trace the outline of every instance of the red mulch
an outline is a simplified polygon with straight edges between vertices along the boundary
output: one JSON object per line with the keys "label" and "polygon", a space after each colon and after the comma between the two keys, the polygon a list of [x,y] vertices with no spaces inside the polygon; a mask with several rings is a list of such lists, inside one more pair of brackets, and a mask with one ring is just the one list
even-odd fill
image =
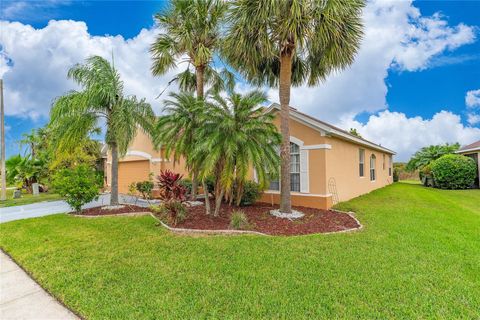
{"label": "red mulch", "polygon": [[[220,230],[231,229],[230,224],[230,216],[232,211],[239,210],[243,211],[247,217],[251,226],[250,230],[256,231],[272,235],[302,235],[316,233],[322,233],[347,230],[359,227],[358,223],[350,216],[346,214],[329,210],[325,210],[303,207],[294,207],[294,209],[304,213],[304,217],[292,221],[287,219],[275,217],[270,214],[270,210],[278,208],[266,203],[257,203],[251,206],[239,207],[229,206],[223,203],[219,216],[205,215],[205,207],[202,205],[189,208],[188,218],[174,227],[181,228],[215,230]],[[213,201],[211,205],[212,211],[214,207]]]}
{"label": "red mulch", "polygon": [[[122,208],[114,209],[102,209],[102,207],[95,207],[87,209],[82,210],[79,214],[81,215],[94,216],[108,215],[121,214],[127,213],[144,212],[151,212],[150,208],[145,208],[133,205],[123,205],[123,207]],[[77,214],[79,213],[72,212],[72,214]]]}

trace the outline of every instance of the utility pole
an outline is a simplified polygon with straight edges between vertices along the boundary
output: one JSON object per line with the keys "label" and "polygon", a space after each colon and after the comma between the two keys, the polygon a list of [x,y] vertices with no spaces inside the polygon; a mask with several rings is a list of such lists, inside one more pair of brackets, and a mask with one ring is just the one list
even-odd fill
{"label": "utility pole", "polygon": [[6,200],[6,168],[5,163],[6,159],[5,148],[5,130],[4,107],[3,84],[3,79],[0,79],[0,116],[1,138],[1,184],[0,201]]}

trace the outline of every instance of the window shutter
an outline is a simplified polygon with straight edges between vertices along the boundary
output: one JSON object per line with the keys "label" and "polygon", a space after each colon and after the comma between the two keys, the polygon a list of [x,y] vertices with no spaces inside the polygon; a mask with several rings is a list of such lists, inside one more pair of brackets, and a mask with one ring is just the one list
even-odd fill
{"label": "window shutter", "polygon": [[300,150],[300,192],[305,193],[309,193],[309,158],[308,160],[309,154],[309,150]]}

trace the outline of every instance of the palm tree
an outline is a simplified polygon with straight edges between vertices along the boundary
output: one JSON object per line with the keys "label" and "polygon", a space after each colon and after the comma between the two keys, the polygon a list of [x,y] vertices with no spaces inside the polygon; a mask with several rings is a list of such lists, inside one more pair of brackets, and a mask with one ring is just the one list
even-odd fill
{"label": "palm tree", "polygon": [[225,194],[229,194],[235,182],[237,186],[236,200],[239,205],[242,196],[243,186],[248,176],[249,168],[253,168],[256,172],[257,179],[261,187],[265,188],[271,177],[278,173],[279,157],[276,150],[281,141],[281,136],[273,123],[274,115],[265,113],[260,105],[267,101],[265,93],[255,90],[243,95],[233,92],[226,100],[217,94],[206,105],[206,111],[201,114],[202,124],[197,131],[198,138],[193,157],[195,162],[199,164],[199,174],[203,178],[212,174],[215,178],[215,217],[219,214],[221,202]]}
{"label": "palm tree", "polygon": [[281,201],[280,210],[287,213],[291,212],[290,185],[289,103],[291,87],[306,83],[311,86],[315,85],[326,78],[332,71],[341,70],[351,64],[358,49],[362,34],[361,12],[364,5],[364,0],[298,0],[281,1],[261,0],[256,1],[242,0],[233,0],[228,18],[231,23],[222,50],[223,55],[232,66],[248,80],[255,84],[279,87],[282,144],[280,149],[281,159]]}
{"label": "palm tree", "polygon": [[123,91],[123,83],[118,72],[113,65],[103,58],[98,56],[92,56],[83,64],[77,64],[68,71],[68,76],[83,87],[83,91],[72,91],[56,99],[51,110],[51,118],[50,125],[53,135],[58,141],[58,148],[67,150],[72,149],[87,137],[91,133],[97,130],[103,120],[106,128],[105,141],[109,148],[112,156],[111,175],[111,205],[118,205],[118,158],[125,155],[129,144],[134,139],[138,126],[147,133],[151,133],[155,115],[150,105],[143,99],[139,100],[134,96],[125,97]]}
{"label": "palm tree", "polygon": [[[177,61],[181,59],[188,64],[186,70],[178,75],[174,80],[178,81],[181,89],[196,89],[197,98],[204,99],[204,87],[206,79],[218,83],[219,76],[210,65],[221,41],[220,34],[220,29],[227,7],[226,1],[218,0],[173,0],[167,10],[154,16],[162,32],[150,48],[153,59],[152,71],[153,75],[163,75],[169,70],[177,68]],[[192,173],[192,199],[196,197],[197,189],[196,172]],[[189,68],[191,64],[195,70],[195,75],[193,78]]]}
{"label": "palm tree", "polygon": [[460,148],[460,144],[458,143],[450,144],[446,143],[445,145],[431,145],[427,147],[422,148],[414,154],[407,164],[406,169],[410,171],[418,170],[422,169],[433,161],[437,159],[446,154],[452,154]]}

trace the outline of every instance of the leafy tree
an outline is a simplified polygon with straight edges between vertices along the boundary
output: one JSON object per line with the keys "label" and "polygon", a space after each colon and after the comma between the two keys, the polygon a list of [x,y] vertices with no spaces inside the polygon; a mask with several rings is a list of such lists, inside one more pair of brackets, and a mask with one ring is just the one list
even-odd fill
{"label": "leafy tree", "polygon": [[235,183],[237,192],[235,197],[238,206],[241,200],[245,183],[247,179],[249,168],[253,167],[261,187],[266,187],[272,175],[276,175],[278,171],[279,159],[276,148],[280,143],[281,137],[273,123],[274,115],[265,113],[259,106],[268,100],[263,92],[255,90],[243,95],[233,92],[227,99],[215,94],[206,105],[206,111],[201,114],[202,124],[198,130],[199,138],[195,147],[193,157],[199,168],[200,177],[204,179],[210,175],[214,175],[215,181],[214,193],[216,201],[214,215],[218,215],[223,197],[231,191]]}
{"label": "leafy tree", "polygon": [[9,184],[13,184],[17,183],[27,190],[28,192],[32,192],[32,183],[39,183],[48,176],[48,172],[47,167],[44,161],[41,159],[29,157],[24,157],[17,155],[9,158],[6,162],[6,179]]}
{"label": "leafy tree", "polygon": [[291,212],[290,181],[289,106],[291,85],[297,86],[306,83],[312,87],[326,78],[331,72],[343,69],[351,64],[358,49],[362,34],[361,12],[364,5],[364,0],[299,0],[281,1],[261,0],[257,1],[243,0],[233,0],[229,16],[230,23],[222,52],[231,66],[253,83],[279,87],[279,98],[281,106],[281,131],[283,138],[281,148],[281,200],[280,211]]}
{"label": "leafy tree", "polygon": [[362,138],[360,134],[358,132],[356,128],[350,128],[349,133],[357,137]]}
{"label": "leafy tree", "polygon": [[452,154],[459,149],[460,145],[459,143],[451,144],[447,143],[443,145],[431,145],[427,147],[422,148],[414,154],[407,164],[406,168],[410,171],[418,170],[422,170],[422,169],[433,161],[441,157],[446,154]]}
{"label": "leafy tree", "polygon": [[123,83],[118,72],[113,65],[103,58],[98,56],[92,56],[86,60],[84,64],[77,64],[68,71],[68,77],[72,79],[82,87],[82,91],[72,91],[56,99],[51,110],[51,117],[50,126],[58,142],[59,150],[71,150],[88,135],[97,130],[101,121],[105,121],[106,130],[105,135],[105,141],[112,155],[111,178],[111,205],[118,205],[118,158],[125,155],[128,146],[134,138],[139,127],[149,134],[151,133],[155,115],[150,105],[143,99],[139,100],[134,96],[125,97],[123,91]]}
{"label": "leafy tree", "polygon": [[477,165],[473,159],[462,155],[452,154],[446,154],[435,160],[430,165],[434,180],[435,186],[445,189],[464,189],[472,187],[475,181],[477,174]]}
{"label": "leafy tree", "polygon": [[[177,81],[181,89],[189,91],[195,88],[198,99],[203,100],[205,82],[209,82],[216,90],[224,89],[226,84],[233,89],[233,75],[224,69],[219,75],[211,66],[215,54],[221,44],[221,27],[227,8],[227,2],[220,0],[173,0],[168,8],[155,16],[156,22],[162,31],[150,48],[153,60],[152,71],[153,75],[163,75],[168,71],[178,67],[177,61],[187,62],[187,69],[175,77],[172,81]],[[197,196],[197,173],[193,169],[192,176],[192,200]],[[190,72],[190,65],[195,69],[195,75]]]}
{"label": "leafy tree", "polygon": [[55,189],[76,212],[80,212],[82,206],[98,198],[100,185],[94,169],[87,165],[83,164],[72,169],[68,168],[62,169],[57,172],[54,178],[54,185]]}

